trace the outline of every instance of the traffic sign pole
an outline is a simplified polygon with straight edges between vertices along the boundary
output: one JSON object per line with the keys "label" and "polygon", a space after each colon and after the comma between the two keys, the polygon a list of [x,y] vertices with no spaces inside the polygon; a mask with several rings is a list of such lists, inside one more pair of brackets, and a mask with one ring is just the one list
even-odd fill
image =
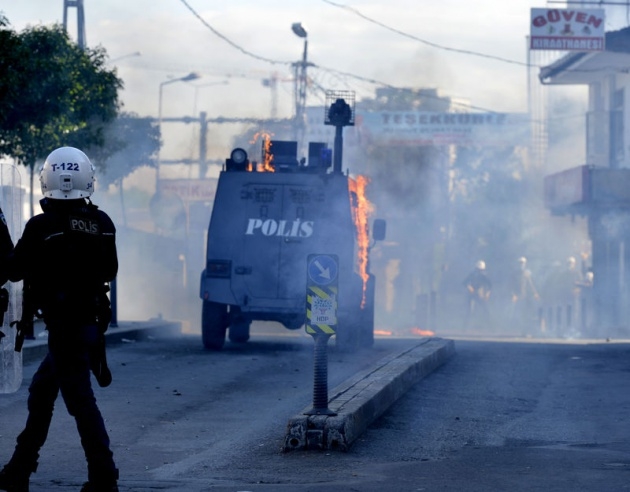
{"label": "traffic sign pole", "polygon": [[338,260],[336,255],[309,255],[307,263],[307,313],[306,332],[314,337],[314,369],[313,408],[305,412],[306,415],[338,415],[328,408],[328,371],[327,348],[328,339],[336,333],[337,317]]}
{"label": "traffic sign pole", "polygon": [[328,408],[328,372],[327,345],[330,335],[320,334],[313,335],[315,344],[314,347],[314,374],[313,397],[313,408],[304,413],[308,415],[338,415]]}

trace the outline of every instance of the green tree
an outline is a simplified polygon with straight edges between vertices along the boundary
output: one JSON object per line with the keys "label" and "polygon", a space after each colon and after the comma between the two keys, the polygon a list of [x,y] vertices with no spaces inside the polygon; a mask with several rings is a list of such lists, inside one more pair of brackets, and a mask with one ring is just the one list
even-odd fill
{"label": "green tree", "polygon": [[12,110],[19,100],[20,90],[23,84],[24,78],[20,69],[22,61],[22,47],[20,39],[15,32],[7,28],[8,24],[8,20],[0,13],[0,72],[3,76],[0,76],[0,130],[4,138],[4,130],[11,127],[13,123],[12,119]]}
{"label": "green tree", "polygon": [[1,29],[2,35],[11,42],[11,54],[4,45],[0,50],[0,66],[10,63],[13,71],[17,72],[14,89],[7,94],[0,123],[0,153],[13,157],[30,170],[30,208],[33,215],[33,179],[36,163],[46,157],[54,148],[65,145],[86,148],[103,146],[106,125],[115,118],[119,109],[118,91],[123,85],[115,71],[106,68],[107,55],[102,47],[83,50],[71,41],[61,25],[30,27],[18,34],[11,33],[6,24]]}

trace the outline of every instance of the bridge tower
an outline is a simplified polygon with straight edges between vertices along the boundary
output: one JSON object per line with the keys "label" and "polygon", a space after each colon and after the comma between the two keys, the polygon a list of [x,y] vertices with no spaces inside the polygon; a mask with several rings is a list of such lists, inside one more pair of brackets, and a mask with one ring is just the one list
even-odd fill
{"label": "bridge tower", "polygon": [[64,0],[63,25],[67,33],[68,31],[68,9],[74,6],[77,10],[77,43],[80,48],[85,49],[86,47],[85,22],[84,7],[83,0]]}

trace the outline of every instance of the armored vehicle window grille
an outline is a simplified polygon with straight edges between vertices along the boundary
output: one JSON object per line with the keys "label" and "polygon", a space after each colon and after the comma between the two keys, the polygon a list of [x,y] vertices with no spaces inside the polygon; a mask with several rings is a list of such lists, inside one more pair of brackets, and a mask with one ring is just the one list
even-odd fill
{"label": "armored vehicle window grille", "polygon": [[302,189],[293,189],[293,188],[289,190],[290,192],[291,201],[296,204],[307,204],[311,202],[311,194],[310,190]]}
{"label": "armored vehicle window grille", "polygon": [[276,190],[272,188],[256,188],[254,191],[254,201],[260,203],[268,203],[274,201],[275,194]]}

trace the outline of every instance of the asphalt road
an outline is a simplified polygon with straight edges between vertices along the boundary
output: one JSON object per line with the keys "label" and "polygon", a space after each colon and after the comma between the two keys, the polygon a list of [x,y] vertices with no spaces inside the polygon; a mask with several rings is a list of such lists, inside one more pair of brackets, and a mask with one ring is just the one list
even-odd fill
{"label": "asphalt road", "polygon": [[[630,369],[630,345],[621,343],[581,344],[503,340],[498,342],[455,340],[456,356],[414,387],[369,428],[348,452],[281,451],[287,420],[307,405],[312,397],[312,339],[303,334],[257,336],[241,347],[229,343],[221,354],[203,351],[199,337],[159,338],[115,345],[108,352],[115,380],[111,388],[97,390],[97,397],[111,434],[113,449],[121,474],[121,491],[312,491],[537,491],[617,491],[630,489],[630,393],[627,386]],[[48,442],[43,450],[38,473],[33,476],[31,491],[78,490],[85,477],[85,464],[74,424],[60,400]],[[351,355],[329,351],[329,388],[389,353],[418,340],[378,337],[374,350]],[[28,381],[36,365],[26,366],[24,386],[16,394],[0,395],[0,461],[7,460],[24,421]]]}

